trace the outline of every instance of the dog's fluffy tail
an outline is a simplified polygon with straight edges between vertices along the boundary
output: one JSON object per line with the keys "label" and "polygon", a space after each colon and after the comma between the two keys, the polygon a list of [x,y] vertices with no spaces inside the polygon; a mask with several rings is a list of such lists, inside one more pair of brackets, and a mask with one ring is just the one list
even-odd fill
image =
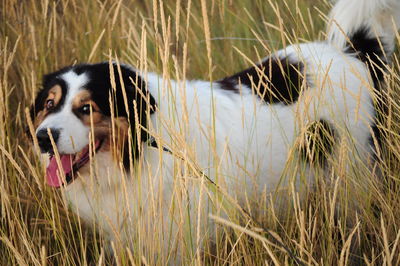
{"label": "dog's fluffy tail", "polygon": [[369,57],[374,53],[388,58],[394,49],[394,41],[395,33],[400,25],[400,0],[338,0],[331,12],[330,17],[330,22],[328,28],[328,41],[338,48],[354,50],[364,56]]}

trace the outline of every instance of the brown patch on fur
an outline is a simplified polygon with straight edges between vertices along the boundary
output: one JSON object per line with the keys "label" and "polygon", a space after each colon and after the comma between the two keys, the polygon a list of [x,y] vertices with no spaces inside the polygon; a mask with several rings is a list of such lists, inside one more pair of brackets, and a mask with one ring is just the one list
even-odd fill
{"label": "brown patch on fur", "polygon": [[129,158],[129,143],[128,139],[129,133],[129,125],[128,120],[124,117],[119,117],[114,119],[115,129],[113,138],[112,122],[110,117],[106,117],[99,122],[93,125],[93,129],[95,138],[104,140],[101,150],[103,152],[111,152],[113,158],[115,162],[119,162],[128,156]]}
{"label": "brown patch on fur", "polygon": [[[129,159],[129,143],[128,139],[129,133],[129,124],[127,118],[123,117],[120,117],[115,119],[115,139],[113,142],[113,158],[118,162],[124,161],[123,162],[126,167],[126,159]],[[110,136],[111,140],[112,136]]]}
{"label": "brown patch on fur", "polygon": [[58,85],[53,86],[49,91],[49,95],[46,101],[50,99],[53,99],[55,103],[55,105],[56,107],[61,99],[62,95],[62,90],[61,86],[57,84]]}
{"label": "brown patch on fur", "polygon": [[[80,118],[85,125],[90,126],[93,121],[93,125],[100,123],[105,119],[104,115],[100,112],[100,109],[96,103],[91,99],[91,95],[89,91],[85,90],[83,90],[76,95],[72,102],[72,109],[75,114]],[[77,110],[88,104],[91,106],[92,110],[91,116],[82,114]]]}
{"label": "brown patch on fur", "polygon": [[[80,118],[83,123],[89,127],[93,126],[94,137],[97,139],[103,139],[104,142],[100,151],[111,152],[115,161],[121,161],[128,145],[128,138],[129,124],[126,118],[120,117],[114,119],[115,129],[115,138],[113,138],[112,123],[111,118],[102,114],[97,104],[92,100],[90,91],[84,90],[76,95],[72,102],[72,108],[74,113]],[[89,115],[81,113],[79,109],[88,104],[91,106],[91,114]]]}
{"label": "brown patch on fur", "polygon": [[[72,108],[73,112],[77,115],[82,122],[89,127],[93,126],[93,130],[95,139],[102,139],[104,142],[101,148],[101,151],[106,152],[111,152],[113,156],[117,160],[121,158],[122,154],[121,152],[124,148],[127,139],[129,127],[126,118],[114,118],[115,128],[115,140],[113,141],[112,121],[111,118],[102,114],[97,104],[92,100],[90,91],[84,90],[76,95],[72,102]],[[83,113],[79,111],[85,105],[91,105],[91,111],[90,115]]]}
{"label": "brown patch on fur", "polygon": [[46,108],[46,104],[49,100],[53,100],[54,102],[54,107],[56,107],[59,103],[62,97],[62,90],[61,86],[57,84],[57,85],[54,86],[49,90],[48,95],[44,102],[44,105],[42,110],[38,112],[33,122],[34,128],[37,128],[42,122],[48,113],[50,111]]}

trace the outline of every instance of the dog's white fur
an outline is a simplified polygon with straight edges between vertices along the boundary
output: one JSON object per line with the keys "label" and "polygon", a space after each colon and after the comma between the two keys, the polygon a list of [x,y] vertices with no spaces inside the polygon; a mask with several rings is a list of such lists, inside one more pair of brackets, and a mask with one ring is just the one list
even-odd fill
{"label": "dog's white fur", "polygon": [[[121,239],[130,243],[135,234],[133,228],[144,228],[148,235],[161,242],[160,247],[165,249],[178,238],[179,219],[173,216],[178,214],[173,209],[171,198],[180,197],[177,188],[179,184],[187,189],[191,205],[192,233],[197,231],[197,217],[199,192],[206,198],[207,182],[184,172],[195,164],[240,202],[247,194],[255,196],[263,190],[272,191],[280,182],[288,160],[302,130],[308,122],[323,119],[333,124],[339,136],[338,145],[345,143],[351,147],[348,155],[350,160],[360,158],[366,162],[371,151],[368,142],[375,113],[371,98],[372,82],[365,64],[354,57],[342,52],[346,42],[345,35],[362,25],[373,25],[374,33],[387,39],[389,45],[394,46],[392,18],[398,19],[399,1],[391,0],[340,0],[333,9],[328,42],[317,42],[292,45],[277,52],[277,56],[288,56],[303,62],[310,86],[304,90],[295,104],[289,105],[263,103],[252,93],[251,89],[239,86],[240,94],[235,94],[219,89],[220,84],[207,81],[166,81],[154,73],[143,74],[151,94],[157,101],[157,112],[151,116],[150,131],[160,144],[172,150],[173,154],[143,144],[143,156],[135,169],[126,174],[119,165],[113,165],[110,153],[98,153],[93,159],[96,171],[90,173],[89,164],[80,170],[80,177],[64,189],[73,209],[83,218],[100,226],[111,239]],[[37,130],[58,124],[71,131],[60,137],[59,152],[77,151],[70,144],[72,138],[76,148],[83,148],[88,142],[88,129],[79,121],[71,120],[72,115],[68,102],[78,90],[85,77],[66,73],[63,78],[74,89],[70,91],[63,111],[47,117]],[[208,229],[204,223],[208,210],[202,213],[201,238]],[[189,161],[180,161],[178,154],[186,157]],[[209,203],[203,202],[204,207]]]}

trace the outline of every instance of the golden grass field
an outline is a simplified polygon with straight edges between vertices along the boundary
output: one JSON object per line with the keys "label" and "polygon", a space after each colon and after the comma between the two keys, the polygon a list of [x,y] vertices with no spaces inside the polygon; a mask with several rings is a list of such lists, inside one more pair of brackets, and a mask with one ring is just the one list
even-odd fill
{"label": "golden grass field", "polygon": [[[118,265],[146,265],[163,264],[160,260],[126,249],[114,250],[114,259],[109,255],[102,235],[83,223],[69,211],[59,192],[46,186],[43,169],[35,155],[30,140],[25,134],[27,109],[32,103],[41,85],[41,75],[64,66],[82,62],[96,62],[114,59],[159,73],[168,78],[177,78],[215,80],[240,70],[274,51],[292,43],[323,40],[326,15],[331,5],[323,0],[203,0],[199,1],[185,0],[118,0],[59,1],[47,0],[0,0],[0,222],[0,265],[107,265],[111,263]],[[216,248],[215,254],[198,258],[189,253],[184,255],[184,264],[252,265],[275,264],[295,265],[293,258],[272,238],[271,233],[304,264],[317,265],[400,265],[400,139],[399,132],[400,54],[396,53],[388,76],[387,103],[390,113],[382,127],[386,133],[385,146],[381,151],[383,160],[380,164],[379,177],[366,167],[356,165],[351,174],[341,168],[341,162],[336,163],[332,176],[320,180],[312,190],[302,195],[291,189],[279,197],[275,194],[266,194],[259,201],[262,210],[256,213],[248,205],[248,210],[265,230],[248,226],[250,222],[236,210],[238,219],[222,222],[220,233],[226,232]],[[294,166],[287,174],[295,172]]]}

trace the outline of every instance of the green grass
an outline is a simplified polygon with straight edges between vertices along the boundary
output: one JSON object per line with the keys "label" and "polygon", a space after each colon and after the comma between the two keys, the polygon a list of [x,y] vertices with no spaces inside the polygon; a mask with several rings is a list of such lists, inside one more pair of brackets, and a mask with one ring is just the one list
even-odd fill
{"label": "green grass", "polygon": [[[85,225],[67,209],[60,195],[45,186],[44,171],[34,154],[30,140],[25,134],[26,124],[26,108],[31,105],[40,86],[43,74],[74,63],[106,61],[111,58],[159,73],[170,78],[205,79],[218,79],[242,69],[270,53],[291,43],[324,39],[324,16],[331,6],[323,1],[300,0],[274,1],[251,0],[239,1],[226,0],[188,1],[184,0],[148,1],[140,0],[102,1],[0,0],[0,213],[0,265],[80,265],[90,262],[101,265],[109,264],[111,260],[106,251],[106,244],[100,233]],[[400,263],[400,193],[400,174],[399,97],[400,81],[398,73],[400,66],[397,53],[394,58],[394,64],[388,76],[388,105],[391,112],[383,128],[388,132],[383,152],[385,161],[381,163],[383,178],[379,179],[369,170],[357,165],[350,175],[342,169],[338,161],[333,177],[319,180],[315,188],[300,196],[291,188],[280,197],[266,193],[249,204],[252,217],[267,228],[306,264],[339,265],[355,263],[377,265],[396,265]],[[231,220],[221,222],[226,233],[220,239],[215,255],[202,258],[206,263],[227,264],[294,264],[288,253],[274,243],[271,236],[253,227],[244,227],[249,220],[232,206]],[[117,252],[117,264],[161,264],[156,259],[127,250]],[[295,162],[287,171],[289,176],[297,171]],[[200,263],[194,257],[190,264]],[[188,250],[187,259],[192,258]]]}

